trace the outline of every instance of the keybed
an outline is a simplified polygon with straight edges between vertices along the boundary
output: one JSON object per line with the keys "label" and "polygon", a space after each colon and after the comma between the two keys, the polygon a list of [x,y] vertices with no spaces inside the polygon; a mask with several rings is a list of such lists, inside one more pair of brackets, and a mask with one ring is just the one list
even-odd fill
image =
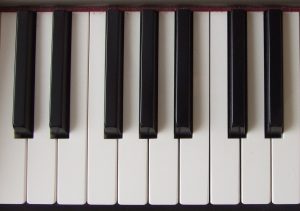
{"label": "keybed", "polygon": [[129,11],[117,8],[88,11],[59,10],[43,12],[33,11],[1,12],[0,41],[0,204],[7,204],[86,204],[164,205],[237,204],[300,204],[300,147],[298,106],[300,99],[299,12],[276,9],[261,11],[248,11],[244,9],[228,9],[221,11],[197,11],[188,7],[162,11],[151,8]]}

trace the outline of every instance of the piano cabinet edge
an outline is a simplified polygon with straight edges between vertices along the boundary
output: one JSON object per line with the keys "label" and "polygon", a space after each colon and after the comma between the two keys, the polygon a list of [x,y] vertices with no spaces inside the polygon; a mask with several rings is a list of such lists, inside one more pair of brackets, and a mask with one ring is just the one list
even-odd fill
{"label": "piano cabinet edge", "polygon": [[183,5],[192,5],[197,6],[201,5],[208,6],[218,6],[247,5],[251,5],[268,6],[272,5],[279,6],[277,5],[296,6],[300,6],[300,0],[163,0],[165,1],[157,0],[1,0],[0,6],[18,6],[22,5],[26,6],[30,5],[41,6],[41,5],[46,6],[51,6],[55,5],[59,6],[66,5],[71,6],[69,5],[90,6],[97,6],[118,5],[127,6],[132,5],[130,6],[152,5],[174,6]]}
{"label": "piano cabinet edge", "polygon": [[300,0],[163,0],[165,1],[157,0],[0,0],[0,12],[14,12],[20,10],[28,10],[44,12],[57,10],[58,9],[63,9],[69,11],[80,11],[84,12],[89,11],[105,11],[109,8],[118,8],[125,11],[140,11],[146,8],[155,9],[161,11],[174,11],[179,8],[187,8],[193,11],[228,11],[232,9],[237,9],[241,8],[250,11],[263,11],[267,9],[280,9],[283,11],[300,11]]}

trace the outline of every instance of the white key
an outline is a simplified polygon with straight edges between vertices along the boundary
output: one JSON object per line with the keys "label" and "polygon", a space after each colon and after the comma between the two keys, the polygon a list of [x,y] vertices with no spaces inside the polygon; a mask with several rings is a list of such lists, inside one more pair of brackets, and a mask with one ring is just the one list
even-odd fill
{"label": "white key", "polygon": [[193,46],[193,92],[193,139],[180,139],[180,204],[205,204],[209,203],[209,12],[194,12],[194,17],[193,21],[194,25]]}
{"label": "white key", "polygon": [[1,133],[0,143],[0,204],[20,204],[26,202],[26,169],[27,147],[27,141],[24,139],[14,139],[14,132],[12,124],[13,104],[14,69],[15,55],[16,20],[16,13],[1,13],[1,30],[0,41],[1,45],[0,52],[0,114],[0,135]]}
{"label": "white key", "polygon": [[227,114],[227,34],[227,12],[211,12],[210,17],[210,88],[210,166],[210,195],[212,204],[237,204],[240,200],[240,164],[239,139],[228,139]]}
{"label": "white key", "polygon": [[58,139],[58,173],[57,200],[59,204],[82,204],[86,203],[86,193],[87,147],[87,113],[88,65],[89,33],[89,12],[74,12],[72,16],[72,38],[71,73],[71,87],[70,110],[70,132],[69,139]]}
{"label": "white key", "polygon": [[264,130],[264,51],[264,33],[263,12],[249,12],[247,15],[248,53],[248,71],[247,69],[248,77],[248,127],[249,129],[246,138],[241,140],[241,201],[245,204],[266,204],[270,202],[271,198],[271,186],[270,143],[270,139],[265,139]]}
{"label": "white key", "polygon": [[174,138],[174,82],[174,33],[174,21],[175,19],[174,12],[160,12],[159,17],[158,68],[158,132],[157,139],[153,139],[149,140],[149,204],[177,204],[178,200],[178,140]]}
{"label": "white key", "polygon": [[27,179],[27,202],[33,204],[52,204],[56,202],[56,176],[57,140],[53,139],[50,139],[49,122],[49,109],[50,89],[51,67],[51,57],[52,23],[52,12],[42,12],[37,14],[36,41],[36,54],[35,87],[35,111],[34,138],[28,140]]}
{"label": "white key", "polygon": [[123,138],[118,140],[118,204],[146,204],[148,197],[148,140],[144,139],[139,139],[139,69],[140,35],[140,12],[125,12],[124,27],[124,68],[123,113],[123,123],[124,127],[123,132]]}
{"label": "white key", "polygon": [[108,139],[104,139],[104,95],[105,73],[105,40],[106,18],[106,12],[90,12],[90,36],[89,71],[89,87],[88,120],[88,195],[87,200],[89,204],[115,204],[117,200],[117,140]]}
{"label": "white key", "polygon": [[275,204],[293,204],[300,203],[300,135],[299,131],[300,125],[300,118],[299,114],[300,102],[300,90],[299,53],[299,12],[283,12],[283,61],[284,96],[284,131],[282,139],[272,139],[272,202]]}

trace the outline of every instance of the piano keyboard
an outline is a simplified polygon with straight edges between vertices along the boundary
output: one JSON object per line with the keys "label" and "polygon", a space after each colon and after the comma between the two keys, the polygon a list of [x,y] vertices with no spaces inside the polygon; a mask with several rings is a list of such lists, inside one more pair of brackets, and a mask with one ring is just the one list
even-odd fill
{"label": "piano keyboard", "polygon": [[0,41],[0,204],[76,204],[107,205],[115,204],[134,205],[154,204],[167,205],[181,204],[185,205],[226,204],[300,204],[300,89],[299,12],[272,9],[264,11],[246,11],[238,9],[227,11],[194,11],[187,9],[177,9],[173,11],[157,11],[150,9],[138,11],[123,11],[114,8],[106,11],[82,11],[73,12],[60,10],[44,12],[21,11],[17,12],[1,12]]}

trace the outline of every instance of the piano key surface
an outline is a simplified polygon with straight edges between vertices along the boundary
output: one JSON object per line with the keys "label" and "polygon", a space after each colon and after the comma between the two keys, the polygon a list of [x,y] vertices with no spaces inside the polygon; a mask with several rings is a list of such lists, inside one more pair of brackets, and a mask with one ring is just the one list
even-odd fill
{"label": "piano key surface", "polygon": [[105,137],[114,139],[118,138],[122,138],[123,128],[123,65],[124,55],[123,57],[124,49],[124,12],[116,9],[110,9],[105,13],[107,14],[106,23],[106,49],[105,66],[106,70],[105,75],[105,116],[104,129]]}
{"label": "piano key surface", "polygon": [[145,205],[148,201],[148,139],[139,139],[139,67],[140,27],[140,12],[125,12],[124,23],[124,127],[123,138],[118,140],[118,204],[138,204]]}
{"label": "piano key surface", "polygon": [[247,133],[247,68],[247,12],[243,10],[236,9],[228,12],[228,55],[228,89],[227,87],[228,95],[227,93],[228,99],[227,98],[228,107],[228,138],[237,138],[246,137]]}
{"label": "piano key surface", "polygon": [[49,123],[51,130],[51,138],[69,138],[70,122],[70,73],[71,63],[72,19],[72,13],[65,11],[54,11],[53,16],[52,44],[52,48],[51,79],[51,89],[50,112],[50,119]]}
{"label": "piano key surface", "polygon": [[204,205],[209,203],[209,23],[209,12],[195,12],[193,18],[193,58],[193,125],[193,137],[189,139],[180,138],[180,162],[179,166],[180,176],[179,174],[180,182],[180,204],[202,204]]}
{"label": "piano key surface", "polygon": [[249,130],[246,137],[241,139],[241,202],[247,204],[266,204],[270,203],[271,199],[271,140],[264,137],[264,94],[262,90],[264,89],[264,60],[263,55],[264,51],[263,46],[264,39],[263,30],[263,12],[248,12],[247,17],[247,38],[248,36],[247,46],[248,86],[248,122]]}
{"label": "piano key surface", "polygon": [[264,53],[265,61],[264,63],[265,67],[264,71],[265,100],[265,138],[281,138],[283,131],[283,77],[283,73],[282,36],[282,11],[273,9],[275,10],[268,10],[264,12]]}
{"label": "piano key surface", "polygon": [[149,204],[178,204],[178,144],[179,144],[178,139],[175,139],[173,130],[174,126],[174,103],[174,62],[175,40],[174,31],[175,33],[175,16],[174,12],[159,12],[159,42],[158,57],[159,55],[158,64],[158,134],[157,139],[149,139]]}
{"label": "piano key surface", "polygon": [[[299,12],[283,12],[283,68],[284,121],[287,128],[281,139],[265,139],[263,121],[263,63],[263,12],[248,12],[248,68],[252,70],[248,75],[249,121],[249,134],[240,143],[239,139],[231,140],[227,138],[227,53],[227,12],[203,12],[198,26],[197,21],[199,17],[194,11],[194,32],[198,37],[194,37],[193,52],[195,70],[208,73],[193,78],[194,82],[193,91],[198,90],[200,98],[194,93],[194,123],[203,118],[198,131],[203,130],[201,135],[194,131],[192,139],[174,139],[174,109],[175,39],[175,12],[159,12],[158,113],[158,130],[157,139],[140,139],[139,134],[139,99],[140,19],[140,12],[125,12],[124,39],[124,97],[124,138],[108,140],[104,138],[105,31],[106,13],[102,12],[73,12],[72,26],[70,110],[70,129],[69,139],[50,139],[49,115],[51,55],[51,27],[52,13],[38,13],[38,24],[44,23],[43,28],[37,27],[37,40],[36,67],[40,72],[36,75],[35,106],[35,120],[40,123],[34,128],[33,140],[14,140],[12,123],[13,91],[13,73],[15,54],[16,13],[1,13],[0,72],[4,77],[9,72],[11,76],[3,80],[1,92],[5,96],[0,109],[3,118],[1,128],[5,142],[0,150],[0,161],[1,165],[0,179],[3,184],[3,203],[18,203],[27,202],[37,204],[48,204],[55,203],[57,194],[59,204],[135,204],[203,204],[212,203],[231,204],[242,203],[249,204],[274,203],[278,204],[299,203],[299,185],[298,170],[299,163],[297,118],[299,49],[299,20]],[[204,113],[196,118],[197,112]],[[45,182],[41,187],[34,185]]]}
{"label": "piano key surface", "polygon": [[1,132],[0,147],[1,151],[0,156],[0,183],[1,187],[0,192],[0,204],[23,204],[26,200],[26,174],[27,144],[26,139],[14,139],[14,131],[12,125],[13,101],[13,84],[14,69],[15,49],[16,27],[16,13],[1,13],[1,33],[0,37],[1,41],[0,54],[0,64],[1,70],[0,77],[1,81],[0,86],[0,116],[1,114],[0,123],[0,134]]}
{"label": "piano key surface", "polygon": [[299,114],[300,98],[300,91],[299,56],[299,48],[294,46],[299,46],[299,13],[287,12],[283,14],[283,56],[284,104],[284,122],[286,129],[281,139],[272,139],[271,143],[272,149],[272,202],[276,204],[295,204],[300,203],[300,140],[299,128],[300,120]]}
{"label": "piano key surface", "polygon": [[104,139],[104,95],[105,73],[105,42],[106,12],[92,12],[90,15],[90,26],[89,57],[89,77],[88,100],[88,154],[87,203],[90,204],[113,204],[117,203],[117,152],[118,146],[117,139]]}
{"label": "piano key surface", "polygon": [[13,124],[16,138],[33,138],[34,116],[34,95],[35,63],[36,34],[36,12],[28,11],[18,11],[17,16],[16,42],[15,45],[16,50],[15,63],[14,91],[14,103]]}
{"label": "piano key surface", "polygon": [[175,90],[174,109],[174,134],[175,138],[191,138],[193,131],[193,86],[193,44],[193,16],[192,11],[185,9],[178,9],[175,13],[175,77],[174,86]]}
{"label": "piano key surface", "polygon": [[227,133],[227,128],[223,126],[227,125],[227,74],[226,70],[227,66],[227,12],[211,12],[210,15],[210,202],[213,204],[236,204],[240,202],[240,140],[236,138],[234,139],[229,139]]}
{"label": "piano key surface", "polygon": [[140,87],[139,100],[140,104],[139,105],[139,133],[140,138],[157,138],[157,111],[158,79],[157,73],[158,65],[158,12],[154,10],[146,10],[141,11],[141,18],[140,51],[140,78],[139,83]]}
{"label": "piano key surface", "polygon": [[70,98],[70,133],[68,139],[58,139],[57,176],[57,203],[62,204],[86,204],[86,192],[87,176],[86,172],[87,166],[87,112],[88,88],[89,40],[89,12],[79,13],[74,12],[72,15],[72,30],[71,53],[71,76],[70,85],[71,89]]}
{"label": "piano key surface", "polygon": [[37,13],[36,56],[35,91],[35,109],[34,122],[35,120],[34,137],[28,140],[27,174],[27,202],[31,204],[52,204],[56,202],[56,193],[57,155],[57,139],[50,139],[49,132],[49,106],[50,92],[51,62],[51,46],[52,24],[52,12],[47,12],[45,13]]}

